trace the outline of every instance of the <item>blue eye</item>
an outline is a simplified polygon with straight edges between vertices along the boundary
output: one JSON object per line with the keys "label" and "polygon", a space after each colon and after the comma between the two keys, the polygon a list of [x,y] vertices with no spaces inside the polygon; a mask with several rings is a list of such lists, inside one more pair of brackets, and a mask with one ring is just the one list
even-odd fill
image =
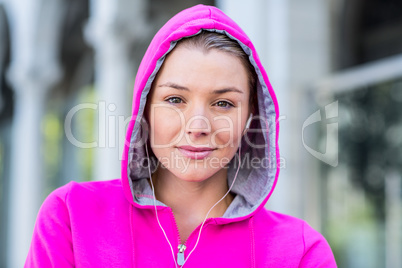
{"label": "blue eye", "polygon": [[177,97],[173,97],[169,98],[165,101],[169,101],[167,102],[174,104],[178,104],[183,102],[181,98]]}
{"label": "blue eye", "polygon": [[217,106],[223,108],[228,108],[233,107],[235,106],[230,103],[226,101],[218,101],[216,104]]}

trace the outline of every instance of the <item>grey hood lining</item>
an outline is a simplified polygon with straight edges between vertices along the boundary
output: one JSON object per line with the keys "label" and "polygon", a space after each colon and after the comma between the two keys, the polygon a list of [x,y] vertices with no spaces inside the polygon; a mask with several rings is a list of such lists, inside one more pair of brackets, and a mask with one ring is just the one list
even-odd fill
{"label": "grey hood lining", "polygon": [[[273,187],[277,170],[276,149],[276,115],[275,106],[261,72],[252,54],[252,50],[247,46],[225,31],[214,29],[203,29],[203,30],[219,32],[226,35],[230,38],[237,41],[249,57],[250,62],[254,66],[258,79],[257,83],[258,115],[254,115],[249,131],[243,138],[241,146],[241,166],[235,183],[232,189],[235,198],[230,205],[224,214],[222,218],[233,218],[245,216],[251,213],[261,206]],[[148,160],[145,150],[145,145],[141,142],[143,136],[148,135],[147,130],[143,128],[139,120],[136,120],[131,136],[127,170],[131,192],[134,200],[137,204],[145,206],[154,204],[152,190],[148,183],[149,173],[148,168],[144,161],[151,166],[151,173],[156,170],[158,163],[157,159],[152,157]],[[141,100],[137,118],[142,118],[144,111],[148,94],[151,88],[153,82],[167,55],[175,46],[179,40],[171,42],[170,47],[166,53],[157,61],[155,68],[148,80],[141,94]],[[228,173],[228,185],[232,184],[238,165],[238,154],[236,154],[229,164]],[[250,164],[254,160],[261,163],[256,169]],[[166,205],[156,199],[157,206],[166,206]],[[252,141],[255,146],[250,146],[245,139]]]}

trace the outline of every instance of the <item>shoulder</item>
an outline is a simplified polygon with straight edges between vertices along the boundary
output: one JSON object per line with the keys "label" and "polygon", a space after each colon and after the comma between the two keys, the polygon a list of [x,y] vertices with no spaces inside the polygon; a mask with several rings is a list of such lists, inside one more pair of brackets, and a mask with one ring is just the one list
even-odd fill
{"label": "shoulder", "polygon": [[107,181],[75,182],[73,181],[56,189],[50,193],[43,203],[37,216],[35,227],[34,236],[38,233],[48,233],[51,229],[55,236],[55,240],[57,241],[56,235],[65,234],[67,239],[71,239],[71,229],[88,225],[88,223],[106,218],[112,214],[117,210],[122,210],[128,202],[124,200],[124,196],[120,180],[111,180]]}
{"label": "shoulder", "polygon": [[75,259],[73,251],[73,244],[82,239],[89,230],[93,229],[94,223],[105,218],[110,219],[110,214],[114,212],[115,210],[107,214],[111,206],[115,206],[117,202],[121,202],[124,197],[120,180],[112,180],[110,181],[99,181],[78,183],[72,182],[58,188],[49,194],[43,203],[37,216],[29,252],[26,260],[25,267],[74,267]]}
{"label": "shoulder", "polygon": [[303,246],[304,234],[304,230],[308,224],[303,220],[292,216],[264,209],[261,209],[253,218],[253,224],[255,228],[256,232],[259,236],[262,243],[270,243],[274,242],[278,244],[284,245],[291,244],[299,244],[299,249]]}
{"label": "shoulder", "polygon": [[97,192],[100,190],[110,190],[113,188],[121,188],[121,180],[119,179],[113,179],[115,180],[97,181],[89,181],[81,182],[71,181],[68,183],[55,189],[49,196],[65,197],[71,192],[78,191]]}
{"label": "shoulder", "polygon": [[65,193],[67,202],[82,200],[98,202],[102,200],[114,199],[118,197],[123,197],[123,191],[122,184],[120,179],[113,179],[115,180],[94,181],[78,182],[72,181],[65,185],[59,188],[54,191],[56,193],[60,191]]}
{"label": "shoulder", "polygon": [[254,219],[254,224],[257,229],[265,229],[269,228],[271,231],[271,235],[277,234],[279,235],[284,233],[285,231],[288,236],[295,237],[299,237],[301,236],[306,225],[309,225],[304,220],[288,215],[272,211],[266,209],[262,209],[257,213],[255,214]]}
{"label": "shoulder", "polygon": [[98,193],[107,192],[118,190],[121,190],[122,186],[121,181],[120,179],[115,179],[113,180],[98,181],[94,181],[78,182],[72,181],[56,190],[56,191],[62,189],[68,190],[71,192],[78,192],[82,191],[88,193],[94,192]]}
{"label": "shoulder", "polygon": [[264,209],[255,215],[255,223],[256,227],[264,229],[269,228],[271,232],[283,234],[285,231],[288,237],[302,238],[306,235],[317,235],[323,237],[320,233],[312,228],[305,220],[292,216],[268,210]]}
{"label": "shoulder", "polygon": [[327,241],[323,235],[309,225],[306,221],[292,216],[263,209],[254,216],[254,221],[256,241],[259,247],[271,255],[274,254],[277,261],[293,262],[300,267],[336,267],[335,260],[331,249]]}
{"label": "shoulder", "polygon": [[113,199],[115,203],[124,199],[124,197],[121,182],[118,178],[114,180],[102,181],[78,182],[73,181],[56,189],[50,193],[43,203],[39,215],[44,214],[52,214],[52,210],[62,210],[64,209],[69,211],[72,209],[88,207],[92,204],[97,204],[106,203]]}
{"label": "shoulder", "polygon": [[78,182],[72,181],[56,189],[49,194],[48,198],[55,199],[53,198],[58,198],[66,200],[72,196],[87,195],[100,195],[113,193],[118,192],[122,192],[122,187],[120,179],[114,179],[116,180],[98,181]]}

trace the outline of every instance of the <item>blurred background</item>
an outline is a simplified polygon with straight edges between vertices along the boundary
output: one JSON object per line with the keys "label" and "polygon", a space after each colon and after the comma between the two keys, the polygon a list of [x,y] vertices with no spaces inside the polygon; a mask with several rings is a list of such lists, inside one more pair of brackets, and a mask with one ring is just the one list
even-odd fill
{"label": "blurred background", "polygon": [[213,1],[173,0],[0,0],[0,267],[22,267],[27,253],[37,212],[42,202],[52,190],[71,181],[102,180],[120,177],[120,162],[126,126],[130,117],[132,89],[138,65],[153,35],[171,17],[182,9],[201,3],[218,6],[243,28],[253,41],[278,97],[280,112],[280,132],[281,170],[277,187],[266,207],[270,209],[302,218],[325,236],[332,248],[339,266],[355,268],[402,267],[402,182],[402,0],[227,0]]}

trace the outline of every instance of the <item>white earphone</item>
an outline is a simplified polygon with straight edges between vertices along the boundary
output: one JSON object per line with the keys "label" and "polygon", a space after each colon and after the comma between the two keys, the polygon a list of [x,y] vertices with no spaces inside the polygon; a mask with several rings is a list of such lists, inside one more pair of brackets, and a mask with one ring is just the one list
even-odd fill
{"label": "white earphone", "polygon": [[[235,184],[236,180],[241,164],[241,146],[239,146],[238,151],[238,166],[232,182],[228,190],[223,197],[216,202],[209,210],[206,215],[201,225],[196,242],[193,248],[187,256],[187,258],[184,258],[184,254],[181,250],[177,255],[177,263],[176,258],[174,252],[172,244],[171,244],[165,231],[160,222],[156,205],[156,201],[155,190],[154,185],[152,179],[152,175],[150,165],[148,165],[149,176],[153,197],[153,202],[156,219],[160,228],[163,233],[166,240],[170,248],[174,264],[176,268],[178,268],[178,264],[182,268],[186,262],[191,255],[197,247],[199,242],[202,230],[205,223],[208,218],[208,216],[215,206],[219,204],[230,192]],[[148,146],[145,143],[145,148],[147,156],[149,160]]]}

